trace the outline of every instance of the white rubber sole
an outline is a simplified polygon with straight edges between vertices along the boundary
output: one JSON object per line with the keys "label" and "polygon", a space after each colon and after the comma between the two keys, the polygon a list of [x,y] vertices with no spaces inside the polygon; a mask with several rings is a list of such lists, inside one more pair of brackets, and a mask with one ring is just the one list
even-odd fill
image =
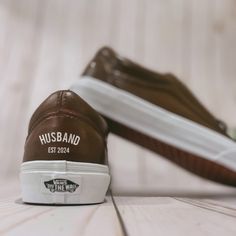
{"label": "white rubber sole", "polygon": [[78,80],[71,86],[71,90],[75,92],[103,115],[111,119],[149,136],[179,148],[186,151],[197,155],[209,160],[214,161],[236,172],[236,143],[230,139],[214,131],[185,118],[168,111],[136,96],[130,93],[115,87],[92,77],[84,76],[83,78]]}
{"label": "white rubber sole", "polygon": [[31,162],[26,162],[21,165],[21,172],[20,177],[21,181],[22,197],[23,202],[29,203],[48,204],[91,204],[103,202],[110,183],[110,177],[108,167],[109,166],[90,163],[85,163],[65,161],[29,161]]}

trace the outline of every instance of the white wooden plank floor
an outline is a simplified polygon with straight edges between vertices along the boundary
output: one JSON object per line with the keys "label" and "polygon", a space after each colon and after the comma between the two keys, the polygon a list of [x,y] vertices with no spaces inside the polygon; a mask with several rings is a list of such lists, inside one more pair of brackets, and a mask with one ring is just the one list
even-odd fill
{"label": "white wooden plank floor", "polygon": [[[120,197],[116,196],[115,199],[120,211],[129,235],[143,236],[150,235],[212,235],[230,235],[234,236],[236,232],[235,217],[236,219],[236,203],[235,194],[224,192],[224,194],[210,198],[199,198],[152,197]],[[101,235],[108,236],[112,235],[116,236],[123,234],[110,197],[107,195],[105,203],[96,205],[72,206],[44,206],[23,204],[20,198],[19,189],[19,183],[16,181],[10,181],[7,186],[5,183],[0,184],[1,189],[0,204],[0,235],[26,235],[78,235],[85,236]]]}
{"label": "white wooden plank floor", "polygon": [[[33,111],[41,101],[52,92],[59,89],[67,89],[78,76],[99,47],[109,45],[124,55],[155,70],[174,73],[191,88],[200,100],[217,116],[226,121],[230,127],[236,127],[235,90],[236,92],[235,68],[236,54],[236,2],[232,0],[118,0],[79,0],[56,0],[0,0],[0,98],[1,102],[0,129],[0,235],[123,235],[109,196],[104,204],[89,206],[59,207],[23,205],[20,200],[19,182],[18,177],[28,122]],[[109,155],[112,172],[114,194],[127,197],[115,197],[130,235],[235,235],[236,190],[205,181],[186,172],[158,156],[135,145],[111,135],[109,139]]]}

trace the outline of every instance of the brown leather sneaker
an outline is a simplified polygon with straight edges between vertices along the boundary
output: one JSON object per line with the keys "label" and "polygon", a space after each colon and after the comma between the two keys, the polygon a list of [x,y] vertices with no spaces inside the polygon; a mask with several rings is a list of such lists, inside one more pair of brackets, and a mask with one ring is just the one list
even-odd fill
{"label": "brown leather sneaker", "polygon": [[226,128],[223,122],[218,121],[177,78],[170,74],[162,74],[151,71],[117,55],[113,50],[105,47],[100,50],[89,64],[83,74],[84,79],[79,80],[72,86],[72,90],[76,92],[105,117],[108,123],[110,131],[153,151],[167,158],[185,169],[202,177],[221,183],[229,185],[236,186],[236,144],[226,135]]}
{"label": "brown leather sneaker", "polygon": [[38,108],[33,115],[30,121],[25,147],[24,157],[21,169],[21,181],[23,201],[31,203],[58,204],[77,204],[98,203],[103,202],[110,180],[109,170],[106,161],[107,150],[106,145],[106,140],[108,133],[107,125],[104,119],[92,108],[75,93],[69,90],[67,91],[58,91],[49,96]]}

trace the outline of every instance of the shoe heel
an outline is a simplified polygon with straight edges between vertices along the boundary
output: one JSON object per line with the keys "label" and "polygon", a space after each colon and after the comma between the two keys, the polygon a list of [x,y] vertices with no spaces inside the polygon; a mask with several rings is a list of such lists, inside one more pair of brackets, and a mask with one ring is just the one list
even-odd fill
{"label": "shoe heel", "polygon": [[27,203],[50,204],[91,204],[103,202],[110,182],[110,176],[108,172],[108,168],[106,165],[102,165],[89,163],[85,163],[62,161],[33,161],[23,163],[21,167],[21,174],[20,174],[22,194],[22,200]]}

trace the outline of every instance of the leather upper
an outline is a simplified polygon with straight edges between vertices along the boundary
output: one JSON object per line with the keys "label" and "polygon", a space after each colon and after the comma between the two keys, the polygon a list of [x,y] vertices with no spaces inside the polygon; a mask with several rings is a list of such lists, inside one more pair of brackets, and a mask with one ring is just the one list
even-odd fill
{"label": "leather upper", "polygon": [[83,73],[83,75],[88,75],[104,81],[112,85],[129,92],[146,100],[163,108],[214,130],[222,134],[226,135],[226,127],[223,122],[216,119],[197,99],[186,86],[173,75],[171,74],[162,74],[147,69],[129,60],[120,56],[110,48],[104,47],[98,51]]}
{"label": "leather upper", "polygon": [[49,96],[37,109],[34,113],[29,124],[28,134],[25,145],[24,157],[23,161],[44,160],[62,160],[84,162],[104,164],[106,160],[106,140],[108,133],[108,128],[104,119],[91,107],[76,94],[68,90],[63,91],[58,91]]}

